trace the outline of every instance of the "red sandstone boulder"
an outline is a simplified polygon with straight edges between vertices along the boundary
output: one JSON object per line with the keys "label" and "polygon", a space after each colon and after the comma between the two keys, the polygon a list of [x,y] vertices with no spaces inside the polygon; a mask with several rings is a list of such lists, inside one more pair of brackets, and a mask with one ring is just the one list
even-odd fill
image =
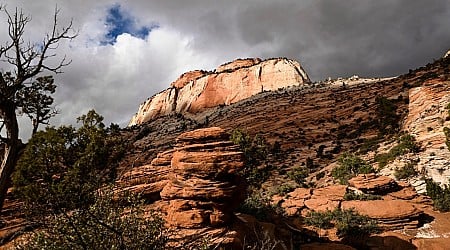
{"label": "red sandstone boulder", "polygon": [[365,193],[372,194],[384,194],[390,192],[394,190],[398,187],[396,181],[389,177],[385,176],[378,176],[373,173],[369,174],[361,174],[349,180],[349,185]]}

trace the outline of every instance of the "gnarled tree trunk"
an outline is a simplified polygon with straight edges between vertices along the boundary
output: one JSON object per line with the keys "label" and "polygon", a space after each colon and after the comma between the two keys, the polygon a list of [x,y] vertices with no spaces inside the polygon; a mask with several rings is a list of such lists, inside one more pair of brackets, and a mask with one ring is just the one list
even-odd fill
{"label": "gnarled tree trunk", "polygon": [[10,185],[10,177],[13,172],[19,157],[19,154],[22,147],[22,143],[19,137],[19,131],[18,124],[15,111],[15,105],[11,104],[5,104],[0,107],[0,117],[3,119],[6,131],[7,138],[4,148],[4,153],[0,169],[0,208],[2,208],[4,201],[6,197],[7,190]]}

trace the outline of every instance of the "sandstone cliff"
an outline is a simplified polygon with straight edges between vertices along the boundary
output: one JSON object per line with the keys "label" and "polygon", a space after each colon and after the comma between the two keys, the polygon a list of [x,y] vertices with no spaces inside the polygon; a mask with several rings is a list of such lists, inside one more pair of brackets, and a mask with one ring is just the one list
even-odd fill
{"label": "sandstone cliff", "polygon": [[298,62],[283,58],[262,61],[259,59],[239,59],[232,62],[221,65],[214,72],[198,71],[193,71],[185,73],[172,83],[169,88],[155,95],[140,105],[138,112],[131,120],[129,126],[140,124],[156,118],[162,116],[174,113],[191,114],[195,114],[220,105],[229,105],[264,91],[269,91],[290,86],[299,85],[310,82],[306,73]]}

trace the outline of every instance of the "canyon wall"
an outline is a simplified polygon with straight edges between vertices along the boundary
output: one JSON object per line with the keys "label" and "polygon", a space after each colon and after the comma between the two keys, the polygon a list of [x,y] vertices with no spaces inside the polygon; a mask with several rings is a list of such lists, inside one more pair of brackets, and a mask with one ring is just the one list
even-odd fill
{"label": "canyon wall", "polygon": [[309,77],[298,62],[289,59],[281,58],[264,60],[256,59],[240,59],[222,65],[212,72],[200,71],[198,70],[185,73],[172,83],[169,88],[155,95],[140,105],[138,112],[130,121],[129,126],[140,124],[158,117],[175,113],[192,114],[199,113],[220,105],[228,105],[232,104],[261,92],[275,90],[286,87],[304,84],[310,82]]}

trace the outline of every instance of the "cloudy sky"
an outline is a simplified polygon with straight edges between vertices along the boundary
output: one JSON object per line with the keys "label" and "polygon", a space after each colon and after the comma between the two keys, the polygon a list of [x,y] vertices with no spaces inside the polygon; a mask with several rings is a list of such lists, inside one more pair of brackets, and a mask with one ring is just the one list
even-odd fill
{"label": "cloudy sky", "polygon": [[[299,60],[313,80],[319,80],[329,77],[343,77],[355,74],[362,76],[391,76],[403,73],[441,57],[450,47],[450,1],[446,0],[277,0],[201,0],[95,0],[62,1],[52,0],[0,0],[11,11],[18,7],[31,16],[32,20],[27,27],[27,37],[33,42],[39,42],[51,27],[52,15],[56,6],[60,9],[60,25],[66,24],[73,18],[73,25],[79,34],[75,40],[61,44],[57,51],[60,56],[65,55],[72,60],[72,64],[64,69],[65,73],[56,76],[58,86],[55,103],[61,114],[51,120],[54,125],[74,123],[76,117],[93,108],[103,115],[107,123],[113,122],[125,126],[137,109],[139,104],[152,95],[166,88],[183,72],[196,69],[212,69],[221,64],[237,58],[258,57],[262,58],[285,57]],[[0,16],[0,41],[6,40],[5,16],[3,12]]]}

